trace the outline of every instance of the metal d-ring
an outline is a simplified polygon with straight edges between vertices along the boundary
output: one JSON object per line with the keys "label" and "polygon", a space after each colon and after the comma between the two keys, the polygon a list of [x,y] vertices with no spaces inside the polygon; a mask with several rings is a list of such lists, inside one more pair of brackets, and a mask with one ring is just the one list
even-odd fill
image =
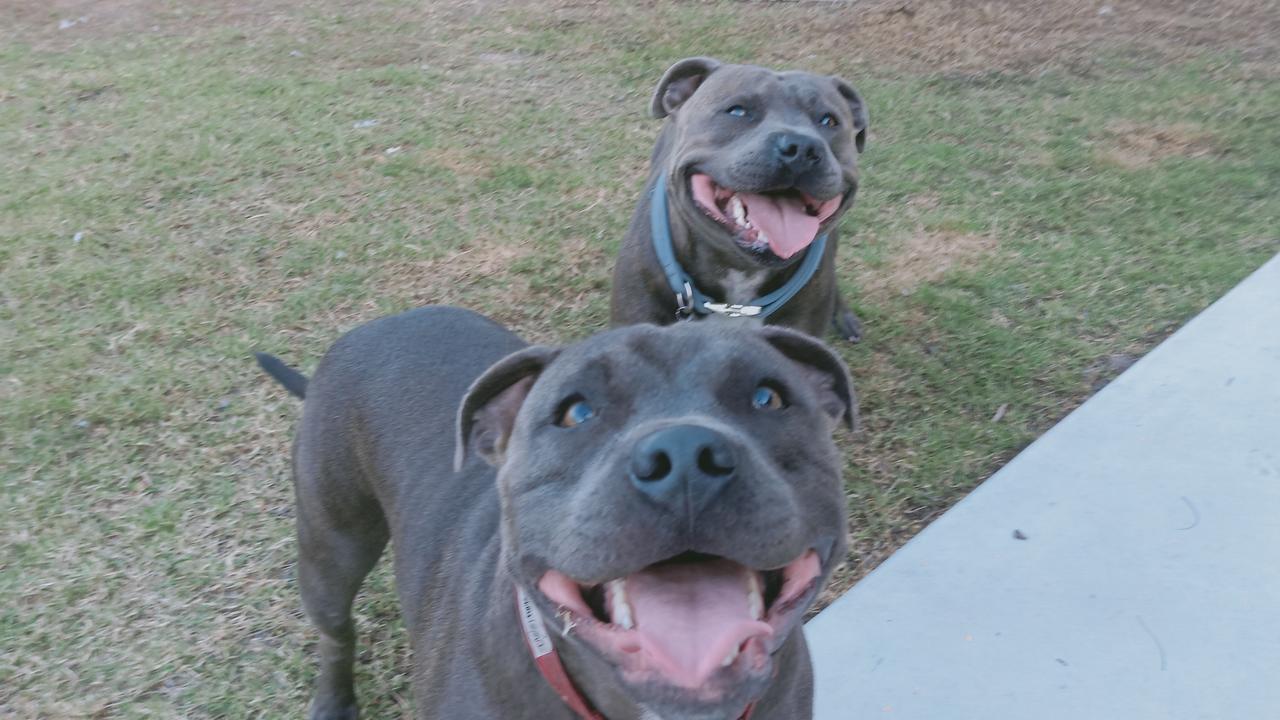
{"label": "metal d-ring", "polygon": [[688,320],[694,315],[693,298],[693,291],[690,283],[686,281],[682,292],[675,293],[677,308],[675,313],[677,320]]}

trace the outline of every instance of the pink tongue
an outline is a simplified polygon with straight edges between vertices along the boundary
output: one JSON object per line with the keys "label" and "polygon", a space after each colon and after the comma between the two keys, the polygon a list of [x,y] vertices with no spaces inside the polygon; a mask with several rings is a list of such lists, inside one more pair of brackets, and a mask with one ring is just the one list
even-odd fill
{"label": "pink tongue", "polygon": [[637,634],[655,665],[673,683],[686,687],[699,687],[718,669],[727,655],[751,637],[772,635],[771,625],[753,618],[748,601],[748,569],[731,561],[719,559],[711,561],[667,564],[649,568],[627,577],[625,585],[627,598],[632,609]]}
{"label": "pink tongue", "polygon": [[780,258],[786,259],[806,248],[814,239],[820,224],[820,218],[808,214],[802,201],[798,199],[774,197],[748,193],[737,193],[747,210],[747,216],[751,223],[766,235],[771,249]]}

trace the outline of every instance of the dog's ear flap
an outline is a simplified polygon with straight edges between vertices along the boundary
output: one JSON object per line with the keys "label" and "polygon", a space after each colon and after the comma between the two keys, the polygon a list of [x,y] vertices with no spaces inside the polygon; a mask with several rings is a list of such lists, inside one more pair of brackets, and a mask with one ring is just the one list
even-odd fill
{"label": "dog's ear flap", "polygon": [[802,373],[816,393],[822,408],[834,424],[843,420],[849,429],[855,431],[859,429],[858,402],[851,376],[843,360],[832,350],[819,340],[801,332],[778,326],[762,326],[761,331],[767,341],[776,349],[799,366]]}
{"label": "dog's ear flap", "polygon": [[838,91],[848,104],[853,117],[856,149],[859,153],[864,151],[866,144],[866,138],[869,118],[866,106],[861,96],[853,86],[841,78],[836,76],[831,77]]}
{"label": "dog's ear flap", "polygon": [[542,346],[532,346],[516,352],[500,360],[483,373],[471,384],[459,407],[457,418],[454,465],[455,471],[461,469],[469,453],[474,452],[496,467],[502,463],[507,443],[519,410],[536,378],[558,353],[559,349]]}
{"label": "dog's ear flap", "polygon": [[721,65],[720,61],[707,57],[691,57],[676,62],[665,72],[656,89],[651,102],[651,113],[654,118],[664,118],[673,113],[685,102],[689,99],[705,79]]}

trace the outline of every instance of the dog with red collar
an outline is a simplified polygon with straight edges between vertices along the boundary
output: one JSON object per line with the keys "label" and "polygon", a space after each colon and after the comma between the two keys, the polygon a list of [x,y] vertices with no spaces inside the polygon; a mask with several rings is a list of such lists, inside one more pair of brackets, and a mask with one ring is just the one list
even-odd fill
{"label": "dog with red collar", "polygon": [[313,720],[356,719],[352,600],[389,541],[393,544],[397,591],[414,654],[413,685],[417,717],[456,720],[802,720],[812,716],[812,672],[800,623],[845,550],[846,510],[833,429],[856,421],[856,398],[845,365],[819,341],[792,329],[729,321],[617,328],[565,347],[532,346],[486,318],[458,308],[430,307],[367,323],[337,340],[310,380],[269,355],[258,356],[264,369],[305,402],[294,448],[299,582],[304,609],[320,633],[318,678],[308,716]]}

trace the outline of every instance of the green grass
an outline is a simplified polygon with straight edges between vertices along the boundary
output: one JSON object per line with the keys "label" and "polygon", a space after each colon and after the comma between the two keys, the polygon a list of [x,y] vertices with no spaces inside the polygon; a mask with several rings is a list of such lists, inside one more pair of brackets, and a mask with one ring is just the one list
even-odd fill
{"label": "green grass", "polygon": [[[5,553],[0,568],[0,715],[18,717],[283,717],[299,715],[311,677],[311,632],[300,614],[293,584],[288,442],[298,405],[255,371],[249,352],[269,349],[309,369],[338,333],[372,317],[435,301],[482,309],[536,340],[570,340],[605,327],[610,261],[636,198],[657,124],[643,117],[652,83],[671,60],[698,53],[839,72],[859,85],[872,109],[873,132],[858,205],[847,218],[840,276],[869,333],[863,345],[841,348],[859,382],[866,434],[846,438],[853,547],[840,587],[863,573],[1106,381],[1106,358],[1144,352],[1278,250],[1280,160],[1275,73],[1223,46],[1170,55],[1113,42],[1086,73],[1052,61],[1033,68],[994,54],[987,69],[921,68],[890,52],[853,62],[840,42],[773,37],[782,20],[822,33],[831,14],[857,10],[773,4],[543,6],[497,15],[446,4],[381,2],[350,9],[324,2],[237,12],[156,3],[147,17],[56,31],[57,16],[26,16],[0,48],[0,465]],[[408,661],[385,565],[359,604],[366,718],[407,714]]]}

